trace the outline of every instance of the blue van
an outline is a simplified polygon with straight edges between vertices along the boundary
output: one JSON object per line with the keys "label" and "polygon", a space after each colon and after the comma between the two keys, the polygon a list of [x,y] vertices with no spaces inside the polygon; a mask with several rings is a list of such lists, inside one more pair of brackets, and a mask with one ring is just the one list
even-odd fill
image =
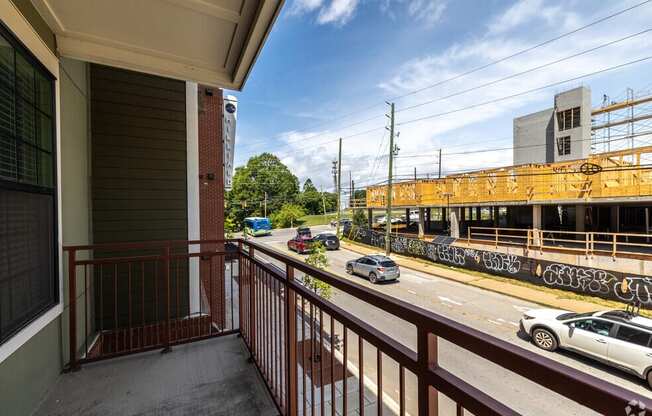
{"label": "blue van", "polygon": [[260,217],[249,217],[244,219],[244,229],[246,234],[249,235],[256,236],[271,235],[271,229],[272,229],[270,220],[268,218]]}

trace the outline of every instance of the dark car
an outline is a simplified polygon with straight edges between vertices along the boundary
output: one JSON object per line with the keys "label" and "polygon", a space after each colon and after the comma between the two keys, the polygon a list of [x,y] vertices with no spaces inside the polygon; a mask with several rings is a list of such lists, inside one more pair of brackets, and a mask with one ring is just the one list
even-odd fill
{"label": "dark car", "polygon": [[313,238],[313,241],[319,242],[328,250],[338,250],[340,246],[340,243],[338,238],[335,234],[331,233],[320,233]]}
{"label": "dark car", "polygon": [[300,254],[309,253],[312,247],[313,241],[310,228],[306,227],[298,227],[296,236],[291,239],[287,242],[287,246],[289,250],[293,250]]}

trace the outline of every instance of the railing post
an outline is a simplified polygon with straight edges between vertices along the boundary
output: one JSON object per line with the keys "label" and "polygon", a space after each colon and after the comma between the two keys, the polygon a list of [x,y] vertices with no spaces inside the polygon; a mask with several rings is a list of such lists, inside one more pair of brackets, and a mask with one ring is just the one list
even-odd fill
{"label": "railing post", "polygon": [[613,235],[612,246],[612,257],[614,258],[616,257],[617,249],[617,234],[614,233]]}
{"label": "railing post", "polygon": [[254,277],[255,270],[254,265],[254,247],[249,243],[249,255],[250,259],[249,261],[250,265],[249,269],[250,285],[249,290],[250,288],[250,343],[251,361],[254,361],[255,357],[256,345],[256,323],[255,319],[256,315],[256,289],[255,291],[256,283]]}
{"label": "railing post", "polygon": [[286,351],[287,355],[286,360],[287,363],[286,410],[288,416],[296,416],[298,412],[297,364],[297,331],[296,294],[290,287],[289,283],[294,281],[294,270],[289,264],[286,268],[286,273],[287,285],[285,289],[286,297],[286,334],[287,346]]}
{"label": "railing post", "polygon": [[436,336],[423,328],[418,328],[418,342],[417,346],[418,362],[418,412],[419,416],[438,416],[438,393],[435,389],[430,387],[426,375],[430,370],[430,368],[438,366],[438,345]]}
{"label": "railing post", "polygon": [[171,321],[170,294],[170,256],[171,252],[169,243],[168,242],[164,248],[164,266],[165,270],[164,274],[166,282],[166,341],[164,349],[160,352],[167,353],[171,351],[170,343],[171,335]]}
{"label": "railing post", "polygon": [[76,357],[77,345],[77,333],[76,310],[76,249],[71,249],[68,253],[68,268],[69,304],[69,371],[77,371],[80,367]]}
{"label": "railing post", "polygon": [[239,336],[242,336],[244,328],[243,321],[243,281],[244,283],[243,274],[244,269],[243,265],[242,246],[242,242],[238,240],[238,309],[238,322]]}

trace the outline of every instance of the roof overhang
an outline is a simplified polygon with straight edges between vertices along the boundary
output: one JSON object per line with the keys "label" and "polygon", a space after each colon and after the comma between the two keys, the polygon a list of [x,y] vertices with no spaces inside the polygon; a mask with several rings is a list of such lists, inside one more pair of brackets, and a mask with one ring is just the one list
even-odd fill
{"label": "roof overhang", "polygon": [[62,56],[179,79],[192,81],[216,87],[237,90],[242,88],[285,0],[32,0],[34,5],[56,35],[58,53]]}

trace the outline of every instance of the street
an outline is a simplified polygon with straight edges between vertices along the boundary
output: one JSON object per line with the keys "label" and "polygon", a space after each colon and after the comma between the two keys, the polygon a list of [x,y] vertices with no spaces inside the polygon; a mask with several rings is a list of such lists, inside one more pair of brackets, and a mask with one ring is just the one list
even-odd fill
{"label": "street", "polygon": [[[346,261],[360,257],[360,254],[344,249],[328,252],[329,270],[337,275],[432,311],[499,338],[579,370],[647,396],[652,395],[642,380],[570,352],[549,353],[539,349],[519,335],[518,322],[522,314],[529,309],[543,307],[536,304],[419,272],[402,267],[400,281],[373,285],[365,278],[347,275],[344,270]],[[444,368],[490,395],[504,402],[522,414],[586,415],[591,412],[555,393],[542,389],[539,385],[525,380],[444,340],[439,341],[439,363]],[[416,332],[410,324],[335,289],[331,301],[348,311],[370,323],[380,330],[416,351]],[[271,236],[259,237],[255,240],[287,254],[286,241],[294,235],[293,229],[274,230]],[[370,353],[365,352],[365,374],[375,381],[375,355],[369,346]],[[385,375],[383,379],[383,389],[391,398],[397,390],[396,378]],[[440,398],[441,414],[451,414],[447,401]],[[323,231],[334,231],[328,226],[312,227],[313,234]],[[392,368],[393,363],[390,359],[384,369]]]}

